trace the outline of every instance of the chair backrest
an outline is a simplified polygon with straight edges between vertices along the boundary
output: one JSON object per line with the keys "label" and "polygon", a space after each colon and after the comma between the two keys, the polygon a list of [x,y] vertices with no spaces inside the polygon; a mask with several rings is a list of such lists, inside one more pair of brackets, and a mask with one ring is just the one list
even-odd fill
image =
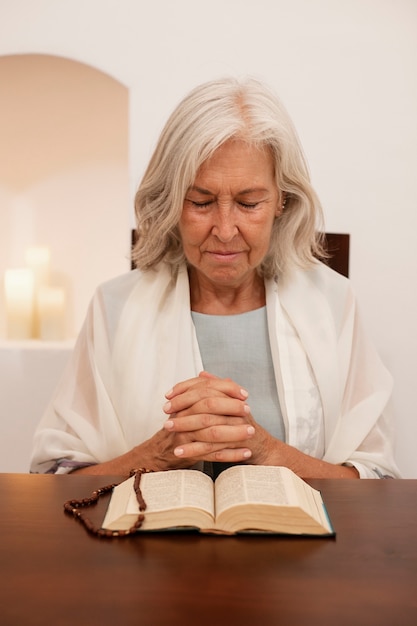
{"label": "chair backrest", "polygon": [[[132,229],[131,232],[131,249],[133,252],[133,248],[135,245],[137,237],[137,234],[136,229]],[[131,268],[132,270],[135,269],[135,265],[133,260],[131,257]]]}
{"label": "chair backrest", "polygon": [[[325,233],[325,246],[329,255],[327,263],[330,267],[348,278],[349,275],[349,263],[350,241],[350,235],[348,234]],[[136,230],[132,228],[131,237],[132,249],[136,240]],[[131,269],[134,269],[134,264],[131,260]]]}
{"label": "chair backrest", "polygon": [[329,255],[327,263],[332,269],[347,277],[349,276],[349,265],[350,243],[350,234],[328,233],[326,231],[325,236],[326,248]]}

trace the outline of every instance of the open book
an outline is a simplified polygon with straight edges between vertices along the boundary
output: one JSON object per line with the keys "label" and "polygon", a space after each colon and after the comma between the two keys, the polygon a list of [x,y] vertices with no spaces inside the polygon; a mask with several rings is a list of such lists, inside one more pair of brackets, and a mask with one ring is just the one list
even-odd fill
{"label": "open book", "polygon": [[[202,532],[228,534],[243,532],[264,532],[303,535],[334,535],[334,531],[325,509],[320,492],[311,487],[288,468],[267,466],[237,465],[222,472],[214,483],[208,475],[196,470],[173,470],[143,474],[141,478],[141,491],[147,505],[144,522],[140,530],[163,530],[183,528],[195,528]],[[138,502],[133,488],[134,476],[115,487],[102,526],[111,530],[125,530],[133,525],[139,513]]]}

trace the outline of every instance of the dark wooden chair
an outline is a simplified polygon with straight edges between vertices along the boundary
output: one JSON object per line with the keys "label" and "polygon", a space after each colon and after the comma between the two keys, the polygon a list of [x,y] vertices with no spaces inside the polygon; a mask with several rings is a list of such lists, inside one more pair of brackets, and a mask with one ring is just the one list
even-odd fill
{"label": "dark wooden chair", "polygon": [[344,276],[349,277],[349,265],[350,243],[350,234],[329,233],[325,233],[325,247],[329,256],[327,263],[330,267]]}
{"label": "dark wooden chair", "polygon": [[[325,233],[325,247],[329,255],[327,263],[332,269],[347,277],[349,276],[349,263],[350,241],[350,234]],[[131,239],[132,247],[134,246],[136,239],[136,231],[133,229],[131,233]],[[132,270],[134,265],[132,260],[131,265]]]}

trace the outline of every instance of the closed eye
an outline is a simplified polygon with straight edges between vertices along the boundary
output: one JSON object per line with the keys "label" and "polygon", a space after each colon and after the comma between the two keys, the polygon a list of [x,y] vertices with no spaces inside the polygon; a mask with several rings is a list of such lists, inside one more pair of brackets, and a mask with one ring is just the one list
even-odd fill
{"label": "closed eye", "polygon": [[213,200],[206,201],[202,202],[198,202],[196,201],[190,200],[191,204],[196,207],[202,208],[210,206],[213,202]]}
{"label": "closed eye", "polygon": [[251,209],[256,207],[259,203],[259,202],[252,203],[248,203],[242,202],[241,201],[237,203],[242,207],[246,209]]}

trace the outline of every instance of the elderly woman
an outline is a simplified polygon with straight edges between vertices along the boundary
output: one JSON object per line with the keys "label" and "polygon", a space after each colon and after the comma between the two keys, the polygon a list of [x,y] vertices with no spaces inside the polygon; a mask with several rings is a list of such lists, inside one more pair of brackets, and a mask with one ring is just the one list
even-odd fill
{"label": "elderly woman", "polygon": [[137,269],[101,285],[95,294],[69,366],[36,433],[31,472],[67,472],[127,475],[132,468],[143,467],[155,470],[215,466],[242,463],[286,466],[302,477],[344,478],[397,476],[385,410],[393,382],[364,334],[350,282],[316,259],[324,257],[320,240],[321,211],[293,125],[279,101],[260,82],[225,79],[204,84],[191,92],[178,106],[164,128],[136,196],[137,240],[133,253]]}

